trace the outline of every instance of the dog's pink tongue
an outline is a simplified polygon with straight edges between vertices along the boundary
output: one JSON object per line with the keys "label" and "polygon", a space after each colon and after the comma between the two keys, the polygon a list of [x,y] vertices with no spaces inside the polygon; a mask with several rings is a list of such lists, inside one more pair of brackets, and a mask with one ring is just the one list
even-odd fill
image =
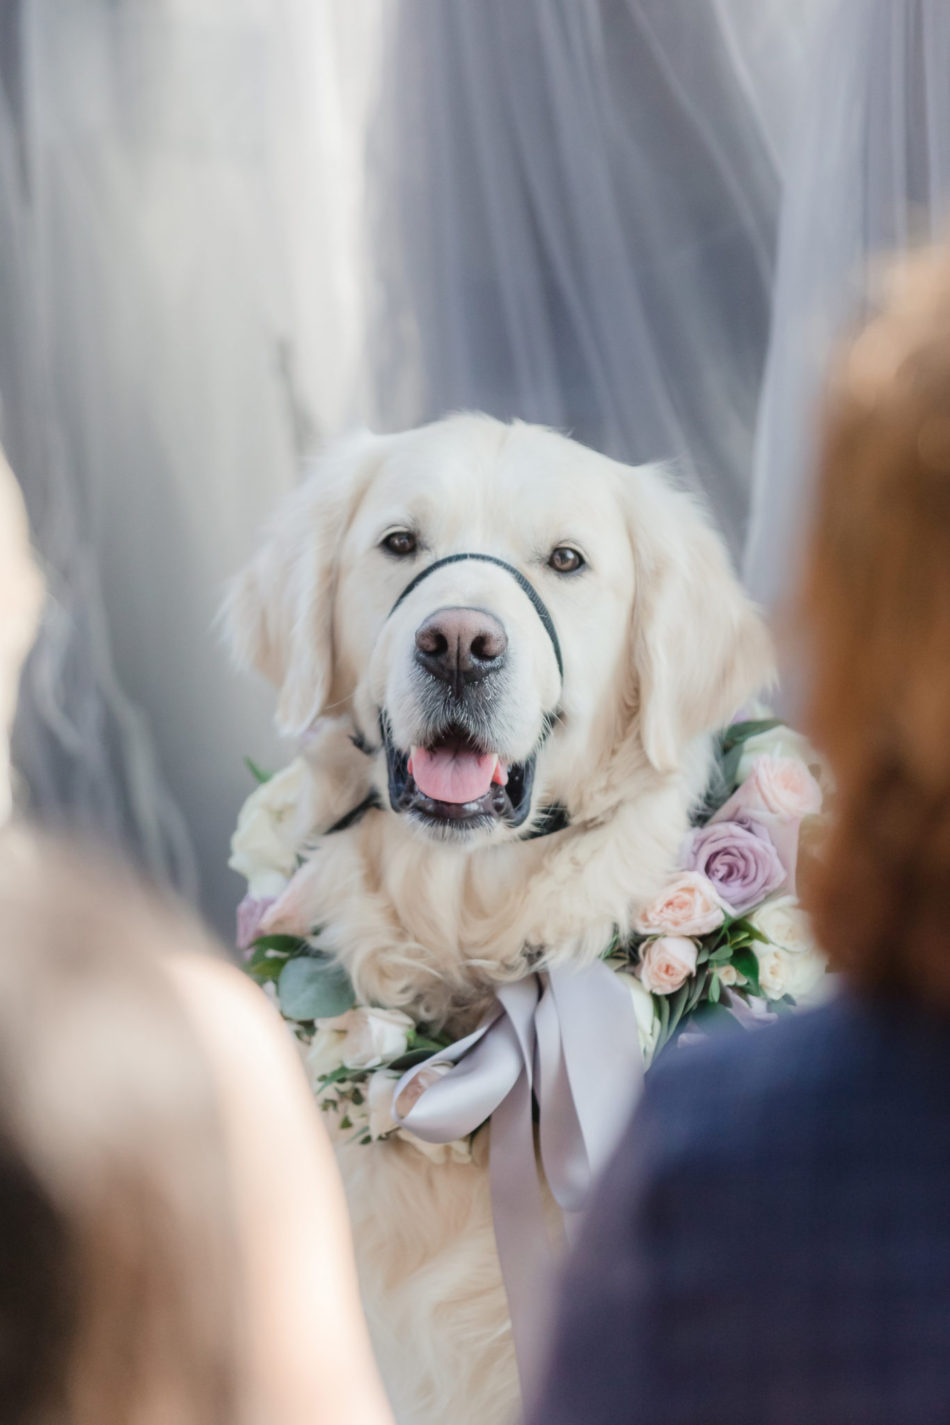
{"label": "dog's pink tongue", "polygon": [[489,791],[497,759],[493,754],[480,755],[471,751],[455,751],[447,748],[430,751],[413,746],[411,758],[412,774],[419,790],[430,799],[453,804],[461,804],[478,800]]}

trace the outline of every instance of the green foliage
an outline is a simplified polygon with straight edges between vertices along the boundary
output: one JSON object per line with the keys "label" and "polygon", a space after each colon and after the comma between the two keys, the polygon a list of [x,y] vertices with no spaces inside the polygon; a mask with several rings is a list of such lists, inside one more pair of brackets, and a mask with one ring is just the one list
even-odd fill
{"label": "green foliage", "polygon": [[739,974],[743,976],[753,994],[761,996],[762,992],[759,977],[758,959],[751,947],[746,945],[739,948],[735,951],[731,962]]}
{"label": "green foliage", "polygon": [[274,773],[265,771],[249,757],[245,756],[244,761],[245,765],[259,786],[265,784],[273,777]]}
{"label": "green foliage", "polygon": [[249,956],[244,966],[245,971],[259,984],[277,983],[285,966],[291,958],[311,952],[307,942],[296,937],[284,935],[260,936],[254,943]]}
{"label": "green foliage", "polygon": [[768,718],[755,720],[747,720],[731,724],[719,734],[719,743],[723,754],[730,752],[737,746],[741,746],[752,737],[757,736],[783,725],[782,720],[775,718]]}
{"label": "green foliage", "polygon": [[739,767],[745,744],[751,738],[783,725],[780,719],[768,718],[744,721],[732,724],[719,734],[716,743],[716,769],[711,785],[706,794],[700,816],[701,823],[709,819],[729,798],[736,787]]}
{"label": "green foliage", "polygon": [[332,1018],[344,1013],[355,1004],[355,994],[347,973],[336,961],[323,955],[305,954],[286,960],[277,982],[279,1003],[283,1015],[298,1021],[311,1021],[321,1018]]}

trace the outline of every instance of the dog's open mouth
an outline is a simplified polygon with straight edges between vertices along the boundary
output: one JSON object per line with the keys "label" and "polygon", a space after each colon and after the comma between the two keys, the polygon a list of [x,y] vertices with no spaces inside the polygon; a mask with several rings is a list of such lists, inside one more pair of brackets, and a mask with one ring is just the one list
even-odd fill
{"label": "dog's open mouth", "polygon": [[394,811],[408,813],[429,825],[473,829],[501,822],[515,827],[525,820],[529,810],[535,763],[534,755],[524,763],[508,763],[496,752],[480,747],[465,731],[449,728],[427,746],[415,745],[406,753],[394,747],[383,719],[383,733],[387,759],[390,801]]}

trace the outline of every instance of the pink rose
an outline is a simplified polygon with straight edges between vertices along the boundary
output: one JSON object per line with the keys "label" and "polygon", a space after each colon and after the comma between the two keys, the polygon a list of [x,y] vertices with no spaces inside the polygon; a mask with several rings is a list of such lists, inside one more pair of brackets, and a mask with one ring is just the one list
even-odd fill
{"label": "pink rose", "polygon": [[666,936],[651,940],[643,949],[640,964],[640,979],[645,989],[654,994],[667,995],[676,991],[695,973],[697,960],[697,947],[694,941],[686,937]]}
{"label": "pink rose", "polygon": [[641,935],[703,935],[725,922],[725,912],[714,885],[700,871],[684,871],[641,911],[634,923],[634,929]]}
{"label": "pink rose", "polygon": [[634,927],[639,934],[685,936],[702,935],[718,927],[724,920],[724,909],[714,887],[706,876],[696,871],[685,871],[669,883],[662,893],[644,908],[636,919]]}
{"label": "pink rose", "polygon": [[796,820],[820,812],[822,804],[821,788],[805,763],[798,758],[766,755],[756,758],[749,776],[740,791],[747,786],[759,800],[763,808],[784,820]]}

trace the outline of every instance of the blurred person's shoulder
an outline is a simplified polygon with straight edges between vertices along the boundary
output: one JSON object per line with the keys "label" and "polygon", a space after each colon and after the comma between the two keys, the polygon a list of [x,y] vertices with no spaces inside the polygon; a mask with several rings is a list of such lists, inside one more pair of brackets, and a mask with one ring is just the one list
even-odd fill
{"label": "blurred person's shoulder", "polygon": [[844,992],[822,1007],[793,1014],[761,1029],[716,1037],[668,1051],[649,1073],[643,1101],[617,1157],[627,1157],[632,1174],[646,1161],[654,1172],[686,1164],[714,1168],[719,1164],[779,1164],[807,1154],[810,1158],[846,1138],[852,1143],[919,1139],[925,1119],[931,1144],[950,1155],[950,1023],[904,1001],[868,1001]]}

